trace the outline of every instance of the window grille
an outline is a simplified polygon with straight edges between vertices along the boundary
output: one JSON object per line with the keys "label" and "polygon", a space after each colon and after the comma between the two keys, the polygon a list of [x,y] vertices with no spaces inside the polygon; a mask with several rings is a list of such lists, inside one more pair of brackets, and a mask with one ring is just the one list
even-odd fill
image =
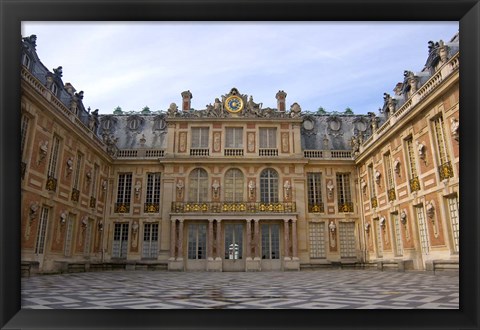
{"label": "window grille", "polygon": [[227,127],[226,130],[225,148],[243,148],[243,128],[239,127]]}
{"label": "window grille", "polygon": [[307,173],[308,195],[308,208],[309,212],[324,212],[324,207],[322,198],[321,173]]}
{"label": "window grille", "polygon": [[310,241],[309,239],[310,247],[310,258],[315,259],[326,258],[326,254],[325,243],[326,245],[325,236],[325,222],[309,222],[309,231]]}
{"label": "window grille", "polygon": [[280,259],[280,249],[279,238],[280,232],[278,224],[264,224],[261,226],[262,240],[262,259]]}
{"label": "window grille", "polygon": [[188,227],[188,259],[206,259],[206,236],[207,226],[204,224],[190,224]]}
{"label": "window grille", "polygon": [[48,165],[48,169],[47,173],[49,177],[56,179],[57,177],[57,168],[58,156],[59,150],[60,140],[56,134],[53,138],[52,148]]}
{"label": "window grille", "polygon": [[244,192],[245,186],[243,173],[238,169],[231,169],[226,172],[225,176],[224,191],[224,200],[227,202],[239,202],[243,201]]}
{"label": "window grille", "polygon": [[115,223],[114,229],[114,233],[112,249],[112,257],[117,258],[123,258],[123,259],[127,257],[128,244],[129,228],[129,223]]}
{"label": "window grille", "polygon": [[261,172],[260,178],[260,198],[261,202],[270,203],[278,203],[278,175],[276,171],[272,169],[266,169]]}
{"label": "window grille", "polygon": [[428,254],[429,250],[429,243],[428,230],[425,218],[425,213],[423,205],[418,207],[416,207],[416,212],[418,227],[419,227],[420,243],[422,251],[424,254]]}
{"label": "window grille", "polygon": [[456,196],[452,198],[448,198],[448,205],[450,216],[450,220],[452,228],[453,248],[454,252],[458,253],[459,251],[459,211],[458,213],[459,205],[459,201],[457,196]]}
{"label": "window grille", "polygon": [[38,227],[37,236],[35,247],[35,254],[42,254],[44,253],[46,234],[48,221],[49,213],[49,208],[43,207],[41,212],[40,219]]}
{"label": "window grille", "polygon": [[276,128],[260,128],[259,131],[259,147],[262,148],[277,148],[276,137],[277,133],[276,132]]}
{"label": "window grille", "polygon": [[159,225],[156,223],[145,223],[144,226],[144,236],[142,252],[142,257],[150,259],[156,259],[158,255],[158,229]]}
{"label": "window grille", "polygon": [[75,221],[74,215],[70,214],[69,214],[67,222],[64,247],[64,255],[68,257],[71,256],[71,252],[73,236]]}
{"label": "window grille", "polygon": [[203,169],[198,168],[193,170],[190,174],[189,179],[189,202],[202,202],[208,200],[208,176],[207,172]]}
{"label": "window grille", "polygon": [[356,256],[355,223],[353,222],[339,222],[339,228],[340,250],[340,254],[341,258],[355,258]]}
{"label": "window grille", "polygon": [[191,129],[192,134],[191,147],[192,148],[208,148],[209,127],[195,127]]}
{"label": "window grille", "polygon": [[394,213],[395,214],[391,214],[391,215],[393,222],[395,234],[396,251],[395,251],[397,256],[402,256],[403,254],[403,244],[401,232],[401,228],[399,220],[398,214]]}

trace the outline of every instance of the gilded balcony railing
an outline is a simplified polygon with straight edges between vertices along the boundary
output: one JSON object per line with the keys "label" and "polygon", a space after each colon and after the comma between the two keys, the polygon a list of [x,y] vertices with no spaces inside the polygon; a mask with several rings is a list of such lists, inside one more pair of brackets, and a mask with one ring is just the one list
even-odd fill
{"label": "gilded balcony railing", "polygon": [[57,179],[53,177],[49,176],[48,176],[46,184],[46,189],[49,191],[55,191],[57,186]]}
{"label": "gilded balcony railing", "polygon": [[128,203],[115,203],[115,213],[128,213],[130,210],[130,204]]}
{"label": "gilded balcony railing", "polygon": [[89,205],[91,208],[95,208],[96,206],[96,198],[92,196],[90,197],[90,201]]}
{"label": "gilded balcony railing", "polygon": [[144,212],[147,213],[158,213],[160,208],[160,204],[158,203],[144,203]]}
{"label": "gilded balcony railing", "polygon": [[390,201],[394,201],[396,199],[396,195],[395,188],[390,188],[388,191],[388,200]]}
{"label": "gilded balcony railing", "polygon": [[377,208],[378,206],[378,201],[376,197],[372,197],[371,200],[371,207],[373,208]]}
{"label": "gilded balcony railing", "polygon": [[172,202],[171,211],[173,213],[291,213],[296,212],[296,202],[290,202],[264,203],[262,202]]}
{"label": "gilded balcony railing", "polygon": [[308,207],[308,212],[311,213],[323,213],[324,211],[324,204],[322,203],[318,203],[316,204],[309,204]]}
{"label": "gilded balcony railing", "polygon": [[444,180],[450,178],[454,176],[453,168],[451,164],[451,162],[446,162],[438,167],[439,177],[440,175],[440,180]]}
{"label": "gilded balcony railing", "polygon": [[415,177],[411,179],[410,180],[410,186],[411,192],[414,192],[420,190],[420,182],[418,178],[419,177]]}
{"label": "gilded balcony railing", "polygon": [[347,213],[352,212],[354,212],[353,202],[347,202],[343,203],[339,203],[338,206],[339,212]]}
{"label": "gilded balcony railing", "polygon": [[73,201],[78,202],[80,194],[80,191],[78,189],[72,188],[71,199]]}

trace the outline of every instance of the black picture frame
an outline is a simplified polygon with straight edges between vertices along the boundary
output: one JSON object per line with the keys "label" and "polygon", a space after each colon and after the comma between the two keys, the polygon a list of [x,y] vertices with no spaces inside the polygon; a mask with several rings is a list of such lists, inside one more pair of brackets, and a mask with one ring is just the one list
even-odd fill
{"label": "black picture frame", "polygon": [[[146,0],[102,1],[82,0],[78,1],[46,0],[28,1],[0,0],[1,20],[1,101],[0,122],[1,126],[0,167],[1,195],[0,238],[0,325],[2,329],[311,329],[479,329],[479,236],[479,149],[479,74],[480,6],[477,0],[472,0],[372,1],[339,0],[335,1],[293,0],[270,1],[240,0],[221,1],[217,0]],[[461,191],[460,216],[462,220],[460,266],[460,310],[237,310],[104,310],[20,310],[20,159],[14,155],[19,155],[20,117],[20,23],[27,21],[78,21],[82,20],[123,21],[149,20],[242,21],[317,21],[438,21],[451,20],[460,22],[460,101],[462,112],[460,117]]]}

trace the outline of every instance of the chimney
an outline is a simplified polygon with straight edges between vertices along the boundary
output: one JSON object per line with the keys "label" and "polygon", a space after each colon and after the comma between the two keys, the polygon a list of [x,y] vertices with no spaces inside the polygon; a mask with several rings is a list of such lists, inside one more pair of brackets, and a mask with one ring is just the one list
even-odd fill
{"label": "chimney", "polygon": [[276,95],[277,103],[277,107],[278,111],[283,112],[285,112],[286,107],[285,106],[285,102],[287,94],[283,90],[279,90]]}
{"label": "chimney", "polygon": [[181,93],[182,99],[182,110],[185,111],[189,111],[191,108],[191,100],[193,97],[192,93],[188,90]]}

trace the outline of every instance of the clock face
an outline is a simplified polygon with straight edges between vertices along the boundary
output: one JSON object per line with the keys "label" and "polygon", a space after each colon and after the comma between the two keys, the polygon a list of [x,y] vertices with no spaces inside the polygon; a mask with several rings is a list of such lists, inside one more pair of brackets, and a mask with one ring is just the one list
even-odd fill
{"label": "clock face", "polygon": [[243,108],[243,100],[239,97],[235,95],[228,97],[225,102],[225,109],[230,112],[232,113],[236,113],[242,110]]}

